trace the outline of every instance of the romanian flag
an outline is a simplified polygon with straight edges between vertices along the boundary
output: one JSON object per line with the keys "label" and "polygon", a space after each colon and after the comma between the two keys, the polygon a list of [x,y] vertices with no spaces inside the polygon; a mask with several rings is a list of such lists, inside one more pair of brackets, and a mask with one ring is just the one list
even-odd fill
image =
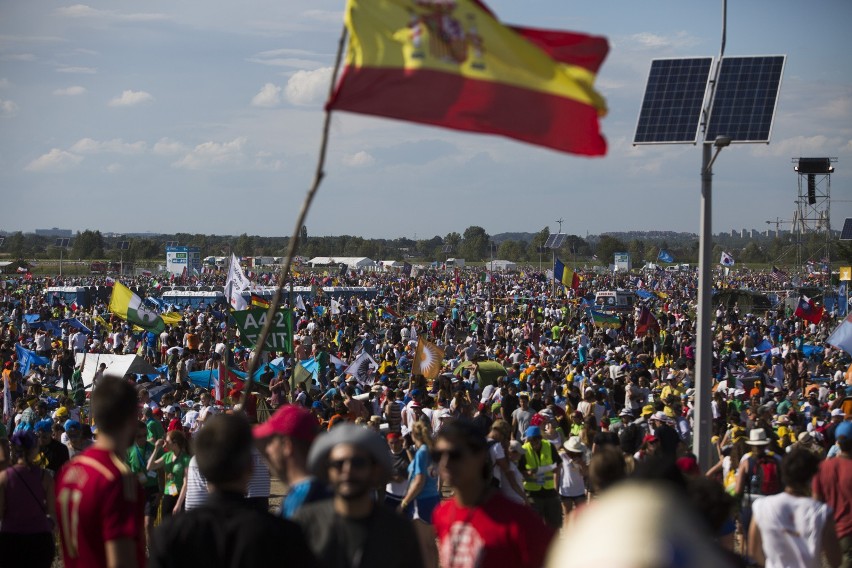
{"label": "romanian flag", "polygon": [[589,310],[593,320],[593,324],[598,327],[618,329],[622,327],[622,323],[618,316],[607,314],[593,310]]}
{"label": "romanian flag", "polygon": [[251,305],[257,307],[265,308],[269,308],[270,302],[264,298],[260,296],[252,293],[250,297],[251,301]]}
{"label": "romanian flag", "polygon": [[349,39],[345,68],[327,109],[369,114],[467,131],[496,134],[560,151],[592,156],[605,155],[607,145],[599,130],[599,118],[606,114],[606,102],[594,88],[595,77],[609,49],[606,38],[570,32],[513,27],[502,24],[480,0],[348,0],[345,18]]}
{"label": "romanian flag", "polygon": [[580,279],[578,275],[564,264],[558,257],[555,261],[553,271],[554,275],[554,279],[569,288],[575,289],[579,287],[580,283]]}

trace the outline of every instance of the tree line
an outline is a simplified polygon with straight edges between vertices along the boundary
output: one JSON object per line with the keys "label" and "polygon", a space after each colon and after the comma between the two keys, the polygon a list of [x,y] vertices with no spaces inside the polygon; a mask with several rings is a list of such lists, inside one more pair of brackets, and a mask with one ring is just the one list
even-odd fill
{"label": "tree line", "polygon": [[[500,259],[520,263],[550,265],[552,250],[543,248],[551,232],[547,226],[536,233],[489,235],[481,226],[470,226],[461,233],[455,232],[426,239],[370,239],[357,236],[311,236],[303,229],[298,254],[305,257],[366,257],[376,260],[408,260],[416,262],[441,262],[454,257],[476,262]],[[200,247],[202,256],[285,256],[290,237],[271,237],[243,234],[235,236],[178,233],[171,235],[105,237],[100,231],[86,229],[73,236],[67,249],[57,247],[55,238],[17,232],[6,236],[0,254],[8,258],[31,259],[58,259],[61,253],[66,259],[93,260],[123,260],[131,263],[138,260],[164,261],[166,243],[175,242],[182,246]],[[698,237],[686,236],[672,240],[634,238],[627,241],[605,234],[586,238],[569,234],[556,253],[564,262],[610,264],[616,252],[629,252],[635,268],[657,260],[660,250],[667,250],[678,263],[698,263]],[[771,263],[781,266],[794,264],[797,256],[795,236],[735,243],[728,239],[714,245],[714,260],[719,258],[723,250],[742,263]],[[827,243],[820,235],[811,235],[799,245],[801,259],[818,261],[828,257],[835,261],[852,259],[852,243],[835,240]],[[120,241],[130,241],[130,248],[121,252],[119,248]]]}

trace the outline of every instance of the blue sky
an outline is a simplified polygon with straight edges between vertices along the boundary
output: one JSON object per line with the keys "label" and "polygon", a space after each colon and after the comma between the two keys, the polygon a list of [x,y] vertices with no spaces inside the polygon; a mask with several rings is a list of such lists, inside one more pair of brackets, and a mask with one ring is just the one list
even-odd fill
{"label": "blue sky", "polygon": [[[28,230],[44,227],[140,232],[289,235],[315,166],[331,64],[342,22],[343,0],[245,0],[235,3],[145,1],[69,3],[46,1],[0,2],[0,230]],[[429,238],[478,224],[489,232],[536,231],[562,217],[564,232],[580,234],[628,230],[672,230],[698,232],[701,148],[694,146],[632,147],[631,142],[651,59],[665,57],[716,56],[720,48],[721,2],[643,1],[492,0],[489,5],[503,22],[608,36],[612,50],[597,79],[610,110],[601,127],[609,143],[608,156],[591,160],[502,139],[343,113],[334,113],[325,180],[307,221],[310,235]],[[832,180],[832,225],[838,229],[852,213],[852,89],[852,1],[827,0],[816,3],[769,0],[747,0],[729,5],[727,55],[788,54],[771,145],[738,145],[723,151],[714,168],[714,233],[735,228],[766,228],[766,220],[791,219],[798,186],[791,157],[828,156],[839,158]]]}

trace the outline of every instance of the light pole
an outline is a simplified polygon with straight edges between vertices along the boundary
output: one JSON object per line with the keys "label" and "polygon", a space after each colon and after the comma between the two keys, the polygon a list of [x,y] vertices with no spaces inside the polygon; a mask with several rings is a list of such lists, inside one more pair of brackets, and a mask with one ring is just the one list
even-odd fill
{"label": "light pole", "polygon": [[699,261],[698,317],[697,342],[694,431],[694,449],[699,463],[705,471],[713,461],[711,438],[712,432],[711,389],[712,385],[712,333],[711,329],[712,269],[712,166],[722,149],[730,145],[731,137],[719,136],[711,143],[702,144],[703,154],[701,176],[701,188]]}

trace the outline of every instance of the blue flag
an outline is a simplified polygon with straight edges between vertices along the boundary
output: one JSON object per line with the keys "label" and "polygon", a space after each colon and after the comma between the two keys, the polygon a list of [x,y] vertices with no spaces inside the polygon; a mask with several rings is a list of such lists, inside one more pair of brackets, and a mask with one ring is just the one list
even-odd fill
{"label": "blue flag", "polygon": [[15,344],[16,353],[20,366],[20,372],[25,378],[32,366],[50,365],[50,358],[38,356],[34,351],[27,350],[19,344]]}
{"label": "blue flag", "polygon": [[673,263],[674,259],[673,255],[669,252],[665,250],[661,249],[658,255],[658,260],[667,263]]}

